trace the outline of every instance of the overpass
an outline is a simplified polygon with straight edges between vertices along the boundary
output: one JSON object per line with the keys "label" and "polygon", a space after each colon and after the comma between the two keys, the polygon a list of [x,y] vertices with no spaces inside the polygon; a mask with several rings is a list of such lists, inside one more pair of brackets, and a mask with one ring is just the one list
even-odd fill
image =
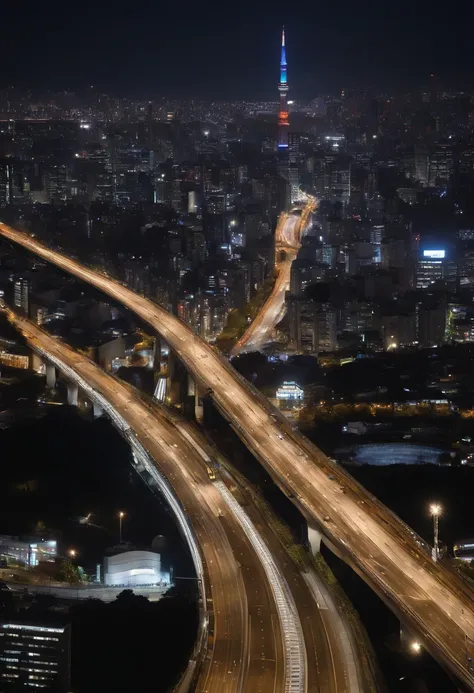
{"label": "overpass", "polygon": [[188,326],[162,308],[110,278],[42,244],[24,233],[0,223],[0,235],[96,287],[137,314],[163,337],[194,378],[198,387],[207,392],[217,408],[227,419],[241,439],[307,519],[315,549],[321,538],[369,584],[409,629],[417,635],[426,648],[468,691],[474,689],[472,662],[474,655],[474,612],[473,593],[459,575],[440,563],[433,563],[421,540],[399,519],[299,433],[295,431],[266,398],[241,377],[219,353],[194,334]]}
{"label": "overpass", "polygon": [[280,693],[304,693],[306,689],[306,654],[300,622],[290,590],[266,545],[243,509],[238,505],[222,482],[209,480],[208,465],[213,464],[194,439],[182,434],[170,415],[166,416],[160,407],[143,402],[132,387],[108,375],[85,357],[49,335],[27,320],[16,316],[9,310],[8,318],[20,330],[30,346],[46,363],[52,384],[51,369],[58,370],[68,379],[68,401],[71,384],[75,389],[74,405],[78,403],[77,392],[79,388],[107,415],[132,446],[137,470],[152,476],[175,514],[192,553],[199,582],[203,605],[206,611],[195,659],[199,659],[199,646],[209,653],[202,664],[197,686],[197,691],[229,690],[247,692],[271,690]]}
{"label": "overpass", "polygon": [[198,452],[207,464],[212,464],[211,460],[218,465],[221,478],[227,480],[231,487],[236,486],[246,513],[253,522],[278,565],[280,572],[290,589],[299,615],[306,647],[307,691],[321,690],[327,693],[360,693],[367,690],[377,690],[372,666],[367,660],[367,647],[360,640],[360,631],[354,628],[321,577],[308,565],[302,567],[282,546],[279,536],[269,524],[268,516],[261,512],[261,495],[208,440],[201,428],[174,409],[155,404],[159,414],[172,422],[179,432]]}
{"label": "overpass", "polygon": [[[231,543],[234,554],[243,565],[249,618],[250,642],[249,650],[250,660],[254,667],[268,667],[265,661],[262,665],[261,641],[268,646],[273,640],[272,631],[278,632],[278,624],[262,621],[262,613],[265,609],[265,591],[273,593],[285,645],[281,657],[277,657],[276,668],[282,675],[285,670],[285,691],[320,690],[330,693],[361,693],[368,686],[373,689],[372,674],[361,662],[361,650],[352,626],[322,579],[307,566],[303,571],[282,548],[278,538],[255,506],[242,508],[221,480],[225,478],[231,486],[237,486],[241,492],[250,488],[243,478],[237,479],[235,469],[229,475],[229,464],[208,441],[198,427],[176,411],[153,402],[150,409],[157,420],[174,429],[177,443],[187,442],[196,455],[193,459],[186,458],[186,466],[200,465],[207,470],[217,465],[221,471],[213,485],[219,492],[259,559],[252,562],[243,561],[241,547],[236,544],[236,526],[225,527],[233,533]],[[39,353],[46,362],[50,388],[56,385],[56,367],[68,376],[68,401],[72,384],[76,389],[73,404],[78,405],[78,388],[81,381],[71,376],[68,363],[77,371],[78,362],[86,367],[89,361],[27,320],[19,317],[10,311],[8,315],[10,320],[23,334],[35,354]],[[150,410],[145,396],[129,386],[125,387]],[[105,373],[105,378],[114,392],[121,381]],[[96,389],[93,398],[95,415],[103,404]],[[71,590],[73,598],[81,598],[81,590]],[[269,683],[266,677],[259,677],[263,687]],[[258,683],[258,677],[252,675],[251,680]],[[261,564],[260,575],[254,570]],[[257,495],[252,488],[249,497]],[[39,591],[52,591],[49,586]],[[366,652],[362,646],[362,656],[366,658]],[[276,683],[273,690],[278,691],[280,687]]]}
{"label": "overpass", "polygon": [[291,266],[301,246],[302,239],[307,229],[310,217],[317,205],[316,200],[310,199],[302,209],[294,209],[289,212],[284,212],[280,215],[275,233],[275,282],[271,294],[249,327],[231,351],[231,356],[235,356],[246,351],[256,351],[260,349],[271,340],[275,327],[285,314],[285,296],[290,287]]}

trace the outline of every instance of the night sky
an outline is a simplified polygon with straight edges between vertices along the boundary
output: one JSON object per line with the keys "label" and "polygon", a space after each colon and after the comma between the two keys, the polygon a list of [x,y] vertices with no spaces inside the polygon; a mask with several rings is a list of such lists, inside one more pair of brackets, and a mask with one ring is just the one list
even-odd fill
{"label": "night sky", "polygon": [[432,71],[438,75],[441,85],[471,86],[474,63],[471,32],[474,16],[471,3],[452,2],[443,4],[421,0],[401,0],[397,3],[371,0],[320,0],[298,2],[230,0],[215,1],[163,0],[97,4],[84,0],[76,3],[49,1],[3,2],[0,14],[1,36],[0,88],[9,85],[39,89],[78,89],[92,84],[121,96],[144,98],[160,97],[275,98],[278,75],[278,44],[281,25],[286,25],[289,80],[293,98],[310,98],[323,91],[339,92],[342,87],[409,88],[426,84]]}

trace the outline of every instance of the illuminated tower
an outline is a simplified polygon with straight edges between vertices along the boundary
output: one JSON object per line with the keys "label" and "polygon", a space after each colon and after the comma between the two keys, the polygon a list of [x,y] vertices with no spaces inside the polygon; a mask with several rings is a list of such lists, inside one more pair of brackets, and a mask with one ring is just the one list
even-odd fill
{"label": "illuminated tower", "polygon": [[288,150],[289,135],[288,134],[289,126],[287,96],[288,89],[287,76],[287,64],[286,57],[285,36],[284,27],[282,33],[280,71],[280,79],[278,87],[280,94],[280,106],[278,118],[278,147],[279,151],[283,151]]}

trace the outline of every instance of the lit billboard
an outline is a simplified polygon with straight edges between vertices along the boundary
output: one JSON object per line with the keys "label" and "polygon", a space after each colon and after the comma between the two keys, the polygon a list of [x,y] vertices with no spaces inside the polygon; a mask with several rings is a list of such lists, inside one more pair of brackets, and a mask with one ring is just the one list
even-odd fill
{"label": "lit billboard", "polygon": [[423,250],[423,257],[433,259],[444,259],[446,255],[446,251],[444,250],[438,249],[440,250]]}

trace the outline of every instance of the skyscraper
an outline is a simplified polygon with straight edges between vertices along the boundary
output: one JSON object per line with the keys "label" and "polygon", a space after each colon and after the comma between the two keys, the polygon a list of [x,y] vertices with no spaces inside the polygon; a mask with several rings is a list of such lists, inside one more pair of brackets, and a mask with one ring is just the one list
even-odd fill
{"label": "skyscraper", "polygon": [[278,117],[278,150],[281,152],[287,152],[289,144],[289,122],[288,115],[287,94],[288,90],[287,75],[286,46],[285,48],[285,33],[283,28],[282,32],[280,70],[280,79],[278,87],[280,94],[280,107]]}
{"label": "skyscraper", "polygon": [[7,160],[0,162],[0,207],[5,207],[12,203],[13,199],[13,164]]}
{"label": "skyscraper", "polygon": [[29,312],[29,283],[27,279],[20,277],[15,281],[14,286],[14,306],[21,309],[27,316]]}

